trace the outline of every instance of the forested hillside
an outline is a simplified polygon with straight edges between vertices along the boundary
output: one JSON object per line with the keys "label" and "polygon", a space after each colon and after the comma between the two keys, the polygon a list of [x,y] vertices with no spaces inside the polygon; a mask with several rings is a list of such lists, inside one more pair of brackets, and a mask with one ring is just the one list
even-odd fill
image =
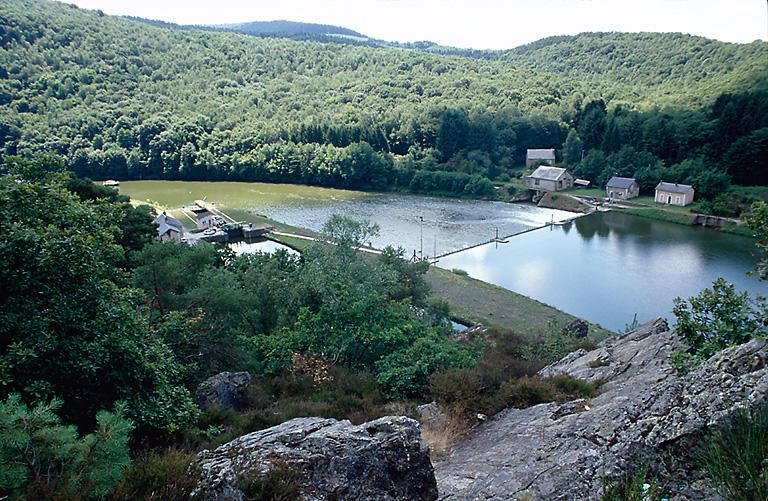
{"label": "forested hillside", "polygon": [[266,35],[274,35],[288,38],[315,35],[321,38],[326,35],[352,37],[367,40],[365,35],[349,29],[337,26],[321,24],[297,22],[283,20],[271,21],[259,21],[218,25],[181,25],[174,23],[132,16],[123,16],[127,19],[144,23],[153,26],[172,29],[193,30],[223,31],[250,34],[259,36]]}
{"label": "forested hillside", "polygon": [[648,106],[672,104],[691,106],[705,106],[711,103],[713,95],[734,90],[768,90],[768,46],[764,41],[747,44],[734,44],[678,33],[583,33],[576,36],[560,36],[546,38],[508,51],[500,58],[519,68],[525,68],[554,73],[601,89],[603,98],[627,104]]}
{"label": "forested hillside", "polygon": [[[599,183],[614,173],[640,173],[644,190],[659,179],[695,183],[697,190],[710,197],[724,191],[730,179],[745,184],[767,183],[760,166],[766,150],[766,93],[755,92],[764,87],[768,44],[761,43],[739,46],[679,35],[584,34],[577,37],[547,40],[511,51],[500,61],[346,44],[256,37],[239,34],[162,28],[43,0],[10,0],[0,12],[0,148],[7,155],[46,151],[62,156],[70,170],[93,177],[146,178],[293,182],[374,190],[395,189],[475,196],[495,196],[492,183],[508,183],[519,175],[527,147],[556,147],[564,160],[581,175]],[[740,140],[736,153],[748,162],[734,162],[728,151]],[[690,54],[685,65],[670,56],[671,51]]]}

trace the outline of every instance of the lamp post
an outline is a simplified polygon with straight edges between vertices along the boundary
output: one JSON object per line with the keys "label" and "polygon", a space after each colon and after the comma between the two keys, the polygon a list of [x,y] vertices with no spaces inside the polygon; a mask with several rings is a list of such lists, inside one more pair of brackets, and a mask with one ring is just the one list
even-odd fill
{"label": "lamp post", "polygon": [[420,221],[420,250],[419,255],[420,253],[420,258],[423,259],[423,217],[421,216],[419,217]]}

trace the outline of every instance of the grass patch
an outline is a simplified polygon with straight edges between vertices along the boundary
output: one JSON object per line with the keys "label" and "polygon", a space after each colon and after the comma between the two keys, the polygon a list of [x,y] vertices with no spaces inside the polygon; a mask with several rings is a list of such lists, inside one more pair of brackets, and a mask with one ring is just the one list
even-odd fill
{"label": "grass patch", "polygon": [[439,460],[472,429],[476,420],[467,414],[466,409],[459,405],[441,406],[441,419],[422,423],[421,430],[421,436],[425,443],[429,446],[430,452],[430,456],[432,460]]}
{"label": "grass patch", "polygon": [[124,473],[117,487],[109,499],[126,501],[141,499],[164,500],[176,500],[183,501],[191,498],[191,494],[197,484],[199,471],[196,454],[192,451],[175,448],[170,448],[162,451],[143,451],[136,456],[131,465]]}
{"label": "grass patch", "polygon": [[281,235],[270,233],[266,237],[270,240],[280,243],[300,252],[302,252],[308,247],[314,243],[313,241],[291,236]]}
{"label": "grass patch", "polygon": [[669,210],[655,207],[632,207],[634,208],[622,209],[623,212],[635,215],[652,219],[670,222],[678,224],[691,225],[695,217],[693,213],[686,211]]}
{"label": "grass patch", "polygon": [[764,500],[768,498],[768,412],[765,409],[753,412],[741,409],[728,424],[712,435],[707,453],[704,458],[703,465],[719,494],[729,500]]}
{"label": "grass patch", "polygon": [[[550,328],[551,322],[563,326],[577,318],[543,303],[500,287],[460,274],[433,266],[429,270],[426,277],[431,284],[433,297],[443,299],[449,303],[455,316],[466,319],[473,323],[514,331],[530,341],[539,338],[540,334]],[[595,324],[590,324],[590,339],[600,340],[608,336],[611,332]]]}
{"label": "grass patch", "polygon": [[605,477],[602,478],[602,501],[659,501],[666,498],[664,488],[650,475],[648,465],[640,467],[635,467],[625,471],[623,477],[610,479]]}
{"label": "grass patch", "polygon": [[[662,207],[659,206],[655,207],[634,207],[620,210],[626,213],[652,219],[691,226],[697,214],[692,213],[687,208],[672,206],[668,206]],[[752,232],[748,229],[746,225],[739,225],[733,222],[728,222],[725,226],[718,229],[720,231],[745,236],[753,237]]]}

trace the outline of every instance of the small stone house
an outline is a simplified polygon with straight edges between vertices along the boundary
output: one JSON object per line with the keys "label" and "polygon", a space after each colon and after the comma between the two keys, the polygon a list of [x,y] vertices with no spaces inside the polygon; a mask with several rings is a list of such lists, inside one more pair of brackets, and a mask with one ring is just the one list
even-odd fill
{"label": "small stone house", "polygon": [[613,176],[606,185],[606,197],[613,199],[615,198],[620,199],[627,199],[637,197],[639,194],[639,186],[634,178],[629,178]]}
{"label": "small stone house", "polygon": [[526,162],[526,169],[530,169],[533,164],[537,162],[545,164],[552,166],[555,164],[555,149],[527,149]]}
{"label": "small stone house", "polygon": [[158,240],[161,242],[169,242],[180,243],[184,232],[183,224],[178,220],[170,216],[163,212],[153,221],[158,227]]}
{"label": "small stone house", "polygon": [[564,168],[542,165],[535,170],[531,175],[527,176],[523,179],[523,184],[531,190],[540,191],[557,191],[569,189],[574,186],[574,176]]}
{"label": "small stone house", "polygon": [[210,228],[215,226],[219,218],[213,213],[209,211],[205,210],[205,211],[196,212],[195,217],[196,223],[199,228]]}
{"label": "small stone house", "polygon": [[660,203],[682,206],[686,206],[693,202],[694,196],[694,190],[692,186],[683,184],[671,183],[661,181],[655,188],[655,202]]}

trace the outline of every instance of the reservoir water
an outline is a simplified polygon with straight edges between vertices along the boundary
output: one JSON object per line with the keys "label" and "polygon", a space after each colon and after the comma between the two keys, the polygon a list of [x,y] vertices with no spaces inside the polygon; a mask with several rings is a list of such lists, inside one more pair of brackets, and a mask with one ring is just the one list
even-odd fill
{"label": "reservoir water", "polygon": [[714,230],[651,220],[614,211],[589,215],[564,225],[537,230],[514,237],[505,244],[490,244],[442,258],[437,265],[449,269],[460,268],[476,278],[493,283],[552,305],[564,311],[600,324],[611,330],[623,329],[637,315],[637,320],[642,323],[659,316],[674,320],[671,311],[675,297],[689,298],[710,285],[718,277],[724,277],[740,289],[765,294],[765,285],[746,274],[756,263],[754,242],[750,238],[720,233]]}
{"label": "reservoir water", "polygon": [[497,229],[500,235],[506,236],[540,226],[549,220],[560,221],[573,216],[570,212],[541,208],[530,205],[393,193],[372,193],[283,184],[217,182],[147,181],[127,181],[120,184],[120,192],[138,201],[151,200],[169,208],[177,208],[205,198],[236,219],[246,221],[253,215],[263,215],[280,222],[320,232],[326,220],[335,212],[358,220],[368,220],[380,226],[380,235],[371,239],[371,244],[378,249],[387,246],[402,247],[409,257],[415,251],[428,257],[487,241],[494,237]]}
{"label": "reservoir water", "polygon": [[[721,276],[743,289],[762,294],[766,286],[745,274],[756,264],[754,240],[711,230],[651,220],[616,212],[587,215],[564,225],[537,229],[510,238],[506,244],[490,244],[466,250],[440,259],[438,267],[463,269],[472,276],[539,300],[612,330],[623,329],[636,313],[640,323],[662,315],[672,320],[671,311],[674,297],[691,297]],[[357,219],[367,219],[380,225],[381,233],[370,243],[379,248],[389,245],[403,247],[407,256],[420,251],[429,256],[474,245],[492,238],[497,229],[502,237],[540,226],[550,220],[565,220],[574,214],[527,205],[390,193],[369,193],[302,186],[255,183],[226,183],[163,181],[135,181],[121,183],[120,191],[135,200],[152,200],[171,208],[187,205],[206,196],[209,202],[218,202],[223,210],[237,219],[246,221],[254,214],[265,215],[278,221],[318,231],[330,215],[337,213]]]}

